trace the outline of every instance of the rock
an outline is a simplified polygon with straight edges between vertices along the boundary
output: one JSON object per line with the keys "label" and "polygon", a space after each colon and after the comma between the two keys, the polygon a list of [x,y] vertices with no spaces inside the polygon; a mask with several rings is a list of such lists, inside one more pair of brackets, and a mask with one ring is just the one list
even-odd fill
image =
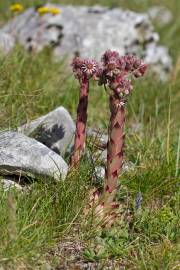
{"label": "rock", "polygon": [[11,34],[5,33],[1,31],[0,32],[0,52],[4,54],[8,54],[10,51],[11,53],[11,51],[15,45],[15,40]]}
{"label": "rock", "polygon": [[68,167],[66,163],[62,158],[62,157],[51,150],[44,145],[34,139],[28,137],[23,134],[16,132],[6,131],[8,132],[0,132],[0,175],[17,175],[28,176],[32,177],[39,176],[53,177],[57,180],[65,178],[68,170]]}
{"label": "rock", "polygon": [[95,170],[94,174],[96,178],[98,178],[103,179],[105,175],[105,168],[101,166],[97,166],[95,169]]}
{"label": "rock", "polygon": [[135,170],[135,164],[134,163],[130,161],[126,161],[123,165],[122,167],[122,171],[123,173],[133,171]]}
{"label": "rock", "polygon": [[136,133],[142,134],[143,130],[143,124],[138,122],[133,122],[135,123],[131,123],[129,129],[129,133],[132,135]]}
{"label": "rock", "polygon": [[66,150],[72,142],[75,130],[75,125],[70,115],[67,110],[63,107],[58,107],[58,108],[39,118],[33,121],[18,128],[18,131],[23,133],[28,136],[34,138],[48,147],[57,153],[59,153],[63,156],[65,154]]}
{"label": "rock", "polygon": [[89,138],[90,142],[91,142],[98,148],[102,149],[106,149],[107,145],[108,137],[108,135],[102,133],[102,132],[88,128],[87,131],[87,137]]}
{"label": "rock", "polygon": [[[134,170],[135,166],[135,164],[134,163],[130,161],[126,161],[123,165],[122,170],[122,172],[128,172],[132,170]],[[107,161],[107,151],[106,149],[102,151],[99,151],[99,161],[101,165],[105,165]]]}
{"label": "rock", "polygon": [[[108,49],[117,50],[122,55],[133,52],[145,60],[148,59],[148,63],[154,67],[153,71],[158,74],[159,79],[165,79],[168,77],[163,74],[169,74],[172,65],[172,61],[169,55],[167,48],[158,45],[159,39],[159,35],[154,30],[148,14],[134,12],[117,8],[112,9],[99,6],[90,7],[82,6],[63,6],[55,5],[55,7],[60,8],[63,12],[55,16],[48,14],[41,16],[32,8],[27,10],[4,26],[1,30],[11,35],[13,25],[13,34],[22,45],[29,51],[40,51],[47,45],[53,47],[56,59],[67,55],[71,60],[76,54],[85,57],[93,57],[99,60],[103,52]],[[47,4],[47,6],[52,6],[52,4]],[[149,57],[152,53],[154,57]],[[166,61],[161,60],[166,58]]]}
{"label": "rock", "polygon": [[172,21],[173,17],[172,12],[167,8],[163,6],[153,6],[148,10],[148,14],[150,18],[151,19],[157,23],[158,25],[162,27],[168,24]]}
{"label": "rock", "polygon": [[[105,168],[107,161],[107,147],[108,135],[104,134],[99,131],[94,130],[90,128],[87,131],[88,139],[89,137],[89,142],[91,146],[95,147],[95,155],[91,155],[93,154],[89,151],[86,151],[87,158],[93,163],[94,168],[94,172],[93,177],[94,181],[100,181],[104,178],[105,172]],[[133,162],[129,161],[125,161],[122,167],[121,173],[129,172],[135,169],[135,165]],[[135,128],[139,128],[139,126],[137,127],[133,127]],[[100,165],[95,165],[98,163]]]}
{"label": "rock", "polygon": [[[105,173],[105,167],[103,166],[97,166],[95,167],[94,176],[94,180],[98,181],[104,179]],[[129,161],[128,161],[124,163],[122,167],[122,171],[121,169],[120,173],[121,174],[132,171],[135,169],[135,164],[133,162]],[[106,162],[106,160],[104,160],[104,165]]]}
{"label": "rock", "polygon": [[52,268],[50,264],[46,262],[46,263],[42,265],[41,270],[55,270],[55,269],[53,266]]}
{"label": "rock", "polygon": [[135,199],[135,207],[136,211],[141,209],[141,205],[143,200],[142,193],[140,192],[138,192]]}
{"label": "rock", "polygon": [[[157,74],[160,80],[165,81],[167,81],[168,77],[169,72],[170,73],[172,65],[170,59],[168,55],[168,50],[166,47],[162,46],[156,46],[153,42],[152,44],[148,44],[146,48],[146,54],[144,58],[145,63],[151,65],[151,70],[153,70],[155,74]],[[164,66],[164,69],[162,69],[162,66]]]}
{"label": "rock", "polygon": [[23,189],[23,187],[14,181],[13,182],[13,178],[10,177],[6,178],[0,179],[0,186],[1,184],[3,188],[6,192],[7,191],[12,188],[14,188],[18,191],[22,191]]}

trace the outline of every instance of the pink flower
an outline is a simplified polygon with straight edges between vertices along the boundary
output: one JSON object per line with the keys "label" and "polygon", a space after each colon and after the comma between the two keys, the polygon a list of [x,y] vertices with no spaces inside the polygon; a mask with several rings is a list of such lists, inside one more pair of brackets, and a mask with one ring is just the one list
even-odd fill
{"label": "pink flower", "polygon": [[103,54],[102,59],[102,61],[105,65],[109,63],[109,61],[111,61],[113,59],[118,59],[119,57],[119,53],[115,51],[108,50]]}
{"label": "pink flower", "polygon": [[118,61],[119,61],[119,67],[121,71],[125,71],[126,62],[125,61],[124,57],[120,57]]}
{"label": "pink flower", "polygon": [[80,79],[82,76],[82,70],[83,60],[81,58],[77,57],[76,56],[73,60],[71,66],[72,64],[73,71],[75,75],[76,78]]}
{"label": "pink flower", "polygon": [[134,77],[138,78],[143,76],[145,73],[147,69],[147,65],[145,64],[141,64],[133,73]]}
{"label": "pink flower", "polygon": [[98,70],[98,65],[96,61],[94,60],[89,59],[85,59],[83,62],[83,63],[81,67],[81,69],[84,75],[85,75],[89,78],[96,74]]}
{"label": "pink flower", "polygon": [[138,59],[136,56],[132,55],[127,55],[123,57],[122,57],[125,63],[125,71],[129,72],[127,73],[131,73],[136,77],[140,77],[144,75],[147,69],[147,65],[142,62],[142,60]]}
{"label": "pink flower", "polygon": [[142,61],[139,59],[135,58],[134,60],[133,67],[135,69],[139,68],[142,64]]}
{"label": "pink flower", "polygon": [[122,78],[119,80],[119,84],[117,90],[117,92],[119,88],[120,90],[120,92],[127,96],[128,95],[129,95],[131,91],[133,88],[133,87],[130,80]]}
{"label": "pink flower", "polygon": [[107,50],[109,51],[106,51],[102,57],[102,59],[103,65],[106,71],[106,72],[109,76],[113,76],[113,73],[120,67],[119,64],[119,56],[118,52],[114,51],[113,51]]}
{"label": "pink flower", "polygon": [[97,62],[95,60],[89,59],[82,59],[78,57],[76,57],[73,61],[72,63],[73,71],[75,75],[78,79],[85,77],[88,79],[90,79],[92,77],[96,76],[99,70],[99,66]]}
{"label": "pink flower", "polygon": [[133,55],[126,55],[122,58],[124,58],[125,66],[125,70],[129,72],[131,72],[135,69],[134,66],[137,62],[137,60],[135,56]]}

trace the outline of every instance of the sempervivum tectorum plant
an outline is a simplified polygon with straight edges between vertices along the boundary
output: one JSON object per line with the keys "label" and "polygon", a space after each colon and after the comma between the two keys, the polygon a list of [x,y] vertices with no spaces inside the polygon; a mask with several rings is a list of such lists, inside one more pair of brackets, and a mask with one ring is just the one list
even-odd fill
{"label": "sempervivum tectorum plant", "polygon": [[74,147],[70,162],[71,167],[72,167],[78,164],[82,153],[84,149],[85,142],[86,136],[87,111],[88,105],[89,83],[90,78],[96,78],[97,73],[99,68],[97,62],[93,60],[89,59],[83,59],[76,57],[73,61],[72,65],[75,76],[79,81],[80,85],[80,89],[79,102],[77,109],[76,129]]}
{"label": "sempervivum tectorum plant", "polygon": [[146,71],[147,67],[141,60],[132,55],[128,55],[121,57],[119,55],[116,51],[112,51],[108,50],[102,57],[102,64],[97,73],[98,80],[100,85],[103,85],[109,94],[110,119],[109,124],[108,133],[107,156],[107,161],[104,185],[104,190],[103,194],[96,190],[92,192],[88,206],[85,210],[85,214],[88,214],[90,208],[92,211],[91,216],[96,227],[100,225],[102,227],[106,226],[111,226],[119,215],[120,211],[119,204],[114,201],[114,197],[118,188],[118,177],[123,164],[124,154],[124,149],[125,137],[124,133],[125,115],[125,107],[129,96],[133,88],[131,82],[131,78],[135,77],[136,78],[142,77]]}
{"label": "sempervivum tectorum plant", "polygon": [[118,53],[114,51],[109,50],[104,54],[102,58],[102,62],[103,66],[99,75],[99,83],[103,85],[110,90],[109,101],[110,113],[111,113],[108,132],[107,158],[107,162],[105,178],[104,190],[105,202],[112,202],[115,193],[118,187],[118,177],[123,164],[124,152],[124,145],[125,137],[124,133],[125,115],[125,106],[129,95],[133,89],[130,78],[130,75],[137,78],[143,76],[147,68],[147,66],[139,59],[132,55],[127,55],[121,58]]}

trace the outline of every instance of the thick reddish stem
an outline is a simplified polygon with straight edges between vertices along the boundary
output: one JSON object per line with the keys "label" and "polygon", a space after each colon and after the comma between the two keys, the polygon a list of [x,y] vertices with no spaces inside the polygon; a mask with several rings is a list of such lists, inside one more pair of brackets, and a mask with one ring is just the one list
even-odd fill
{"label": "thick reddish stem", "polygon": [[125,137],[124,133],[125,115],[124,103],[120,101],[122,100],[121,99],[118,94],[115,94],[110,96],[109,101],[110,110],[111,114],[109,126],[108,136],[107,155],[107,165],[105,179],[105,191],[109,193],[113,193],[117,190],[118,186],[118,177],[123,164],[124,148],[124,143]]}
{"label": "thick reddish stem", "polygon": [[79,102],[77,110],[76,130],[75,137],[74,148],[72,156],[70,162],[71,167],[72,167],[78,164],[81,157],[82,151],[83,153],[85,143],[86,135],[87,112],[88,103],[89,83],[89,79],[88,81],[87,77],[83,77],[80,81],[80,93]]}

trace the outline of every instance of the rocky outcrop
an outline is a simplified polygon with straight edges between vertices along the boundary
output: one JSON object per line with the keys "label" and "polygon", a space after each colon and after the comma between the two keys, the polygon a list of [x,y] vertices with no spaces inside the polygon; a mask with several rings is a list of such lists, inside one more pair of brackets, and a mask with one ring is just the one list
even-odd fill
{"label": "rocky outcrop", "polygon": [[[167,48],[159,45],[159,35],[154,29],[148,14],[137,13],[127,10],[123,10],[119,8],[109,8],[98,6],[91,7],[81,6],[64,6],[54,5],[61,9],[61,13],[55,16],[48,14],[40,16],[34,8],[30,8],[23,13],[6,24],[1,30],[5,33],[12,35],[28,50],[36,52],[40,51],[46,46],[52,46],[54,50],[55,59],[67,56],[71,59],[76,55],[80,55],[83,57],[93,57],[98,60],[104,51],[108,49],[116,50],[122,55],[129,53],[134,53],[143,58],[146,63],[151,65],[153,71],[157,74],[160,79],[166,79],[168,74],[171,69],[171,57],[169,56]],[[46,6],[53,6],[49,4]],[[151,17],[153,12],[151,11]]]}

